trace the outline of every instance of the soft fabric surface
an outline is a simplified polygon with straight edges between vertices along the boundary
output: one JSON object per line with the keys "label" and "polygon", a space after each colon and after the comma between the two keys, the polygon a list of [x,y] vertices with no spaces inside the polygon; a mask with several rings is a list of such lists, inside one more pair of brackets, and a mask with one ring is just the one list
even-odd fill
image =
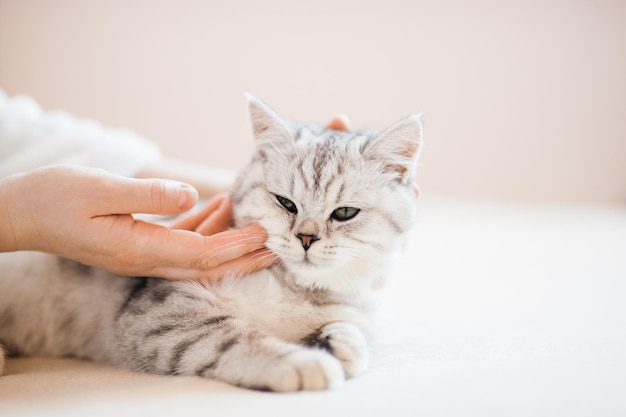
{"label": "soft fabric surface", "polygon": [[385,296],[395,324],[377,346],[377,360],[372,370],[333,392],[285,394],[260,393],[238,389],[222,383],[193,377],[171,377],[137,374],[92,363],[69,359],[20,358],[7,360],[7,375],[0,378],[0,416],[77,415],[203,415],[226,416],[266,415],[277,416],[402,416],[556,416],[626,416],[626,208],[599,208],[449,201],[432,201],[425,197],[420,203],[420,220]]}

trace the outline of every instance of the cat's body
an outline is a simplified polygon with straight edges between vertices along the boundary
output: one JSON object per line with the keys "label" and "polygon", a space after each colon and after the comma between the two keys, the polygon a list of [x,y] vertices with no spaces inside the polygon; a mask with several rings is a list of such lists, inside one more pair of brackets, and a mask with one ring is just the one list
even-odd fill
{"label": "cat's body", "polygon": [[259,101],[250,98],[250,112],[257,143],[255,158],[239,177],[232,196],[237,228],[259,222],[268,232],[267,246],[281,258],[281,264],[243,277],[229,277],[217,282],[175,282],[152,278],[116,278],[103,271],[41,253],[25,252],[0,255],[0,343],[17,354],[80,357],[139,371],[166,374],[198,375],[219,379],[244,387],[282,391],[332,388],[367,369],[369,362],[368,341],[376,316],[377,294],[386,277],[387,267],[413,220],[415,197],[411,182],[421,139],[421,126],[417,118],[405,119],[381,134],[340,132],[286,122]]}

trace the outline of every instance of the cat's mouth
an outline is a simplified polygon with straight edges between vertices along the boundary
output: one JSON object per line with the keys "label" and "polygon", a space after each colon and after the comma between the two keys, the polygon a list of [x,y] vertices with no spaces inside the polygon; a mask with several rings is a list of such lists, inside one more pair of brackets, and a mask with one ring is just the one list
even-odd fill
{"label": "cat's mouth", "polygon": [[325,270],[331,270],[335,269],[336,265],[328,260],[322,259],[317,259],[311,256],[307,253],[305,253],[301,260],[297,264],[298,268],[302,270],[316,271]]}
{"label": "cat's mouth", "polygon": [[298,269],[311,270],[316,269],[323,268],[327,266],[317,260],[311,259],[313,258],[306,253],[299,259],[294,259],[288,260],[283,258],[283,261],[292,266],[292,268]]}
{"label": "cat's mouth", "polygon": [[335,264],[334,259],[323,254],[313,248],[303,251],[301,247],[278,245],[275,246],[266,244],[266,246],[280,257],[282,263],[295,270],[302,269],[312,271],[316,269],[323,269],[330,268],[332,269]]}

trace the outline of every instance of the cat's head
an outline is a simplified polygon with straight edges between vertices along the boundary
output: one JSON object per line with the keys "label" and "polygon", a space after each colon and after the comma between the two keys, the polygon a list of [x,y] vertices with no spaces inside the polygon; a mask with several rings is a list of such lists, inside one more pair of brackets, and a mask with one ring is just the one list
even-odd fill
{"label": "cat's head", "polygon": [[389,258],[397,249],[414,220],[416,196],[413,180],[422,139],[422,126],[418,115],[404,118],[382,132],[357,132],[330,130],[317,125],[294,123],[284,119],[256,98],[248,96],[248,105],[256,146],[255,154],[251,162],[240,174],[233,193],[235,222],[238,228],[256,222],[268,231],[267,247],[280,257],[284,266],[292,272],[298,285],[342,292],[357,290],[374,284],[385,275]]}

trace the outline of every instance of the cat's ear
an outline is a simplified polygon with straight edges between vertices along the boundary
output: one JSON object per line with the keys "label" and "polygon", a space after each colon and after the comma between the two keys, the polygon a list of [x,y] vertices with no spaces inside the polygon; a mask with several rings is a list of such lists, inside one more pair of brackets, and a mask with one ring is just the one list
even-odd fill
{"label": "cat's ear", "polygon": [[417,114],[405,118],[397,122],[383,132],[371,145],[366,151],[372,156],[383,161],[387,170],[398,174],[399,181],[406,184],[413,180],[416,170],[418,157],[421,149],[423,132],[421,118],[421,114]]}
{"label": "cat's ear", "polygon": [[259,143],[268,142],[275,145],[284,141],[292,141],[293,137],[287,125],[283,119],[267,105],[255,97],[246,93],[246,97],[247,101],[250,120],[254,137]]}

